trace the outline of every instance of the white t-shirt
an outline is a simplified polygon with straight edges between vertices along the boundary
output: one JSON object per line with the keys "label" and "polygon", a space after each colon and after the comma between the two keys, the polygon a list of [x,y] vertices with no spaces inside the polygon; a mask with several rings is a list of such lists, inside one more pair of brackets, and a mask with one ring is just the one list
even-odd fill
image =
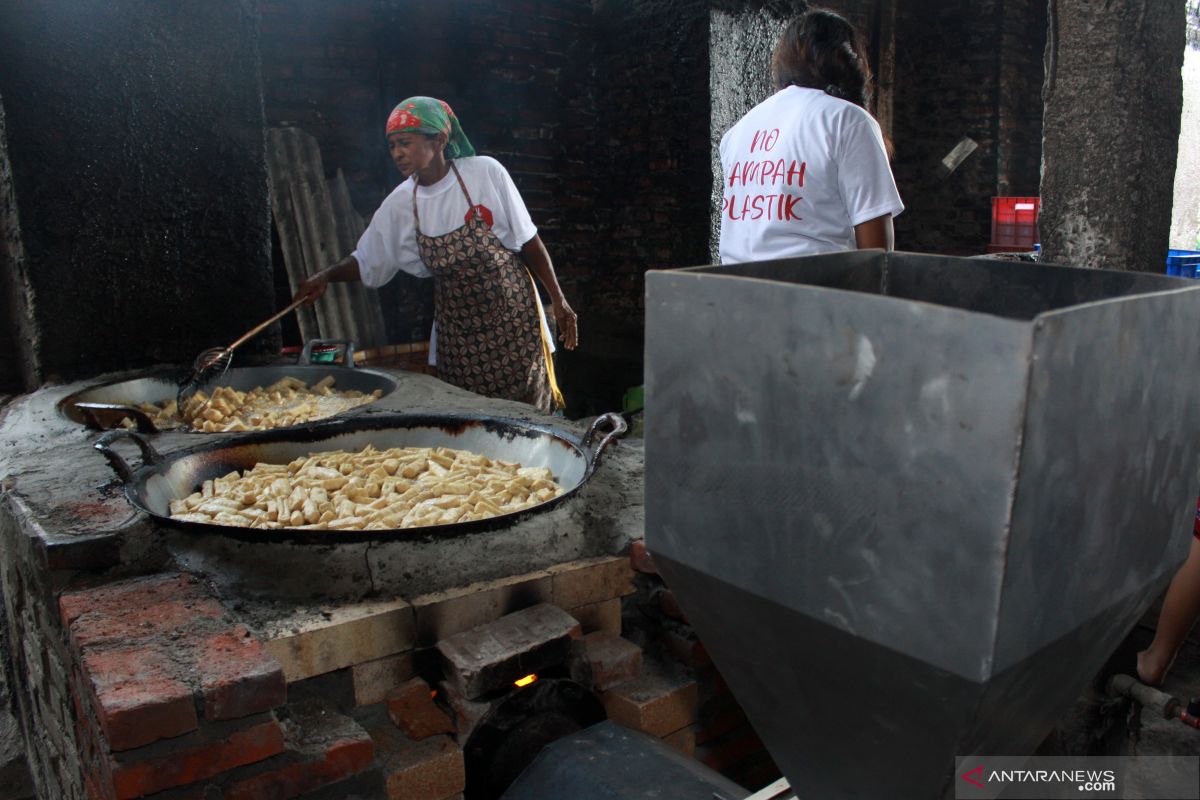
{"label": "white t-shirt", "polygon": [[[353,255],[358,262],[362,283],[374,289],[385,284],[401,271],[420,277],[429,277],[431,273],[421,260],[418,250],[413,212],[413,185],[416,178],[409,176],[387,196],[359,240]],[[512,178],[499,162],[488,156],[455,158],[454,163],[474,203],[481,208],[484,218],[504,246],[517,252],[538,233]],[[462,227],[472,212],[454,174],[451,170],[434,185],[417,187],[417,203],[422,233],[428,236],[440,236]],[[436,324],[431,332],[429,364],[436,364]],[[543,320],[543,335],[550,340],[547,326]]]}
{"label": "white t-shirt", "polygon": [[904,209],[891,172],[880,128],[875,119],[860,107],[816,89],[788,86],[753,108],[723,136],[720,145],[723,185],[719,252],[721,263],[735,263],[851,249],[855,247],[853,226],[886,214],[897,215]]}

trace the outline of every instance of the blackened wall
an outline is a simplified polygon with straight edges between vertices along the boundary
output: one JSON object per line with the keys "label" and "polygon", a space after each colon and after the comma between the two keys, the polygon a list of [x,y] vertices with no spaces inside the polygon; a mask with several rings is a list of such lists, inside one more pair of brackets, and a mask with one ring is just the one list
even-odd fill
{"label": "blackened wall", "polygon": [[[263,69],[267,124],[300,126],[319,140],[327,173],[344,169],[357,209],[368,217],[402,178],[386,157],[383,123],[398,101],[417,94],[441,97],[452,104],[476,150],[499,159],[511,173],[550,252],[569,300],[584,310],[582,280],[596,268],[595,177],[603,161],[597,152],[592,59],[592,7],[586,0],[511,0],[499,3],[480,0],[436,4],[411,0],[279,0],[263,4]],[[431,282],[399,275],[381,293],[390,336],[398,342],[428,338],[432,314]]]}
{"label": "blackened wall", "polygon": [[1044,58],[1047,30],[1047,3],[1024,0],[1010,0],[1002,5],[999,25],[998,112],[995,116],[997,131],[996,196],[1035,196],[1039,194],[1040,180],[1042,137]]}
{"label": "blackened wall", "polygon": [[[581,280],[595,270],[594,176],[599,166],[594,145],[596,112],[593,103],[591,5],[585,0],[461,0],[433,5],[422,0],[388,0],[380,34],[391,44],[381,48],[383,105],[369,124],[381,134],[385,117],[395,104],[411,95],[433,95],[451,103],[476,151],[497,158],[509,171],[549,252],[568,300],[584,314]],[[398,181],[399,175],[389,161],[388,174]]]}
{"label": "blackened wall", "polygon": [[379,45],[389,39],[380,32],[376,0],[340,0],[333,2],[290,0],[262,0],[261,43],[263,93],[267,125],[299,127],[315,137],[321,144],[323,161],[333,169],[343,169],[356,208],[365,213],[372,212],[389,189],[381,112],[385,102],[381,96]]}
{"label": "blackened wall", "polygon": [[642,349],[645,270],[700,265],[708,261],[710,160],[709,145],[708,4],[694,0],[611,0],[596,4],[595,24],[596,149],[600,170],[593,210],[598,227],[593,247],[595,267],[587,280],[585,296],[590,325],[581,328],[581,351],[563,362],[564,372],[593,397],[607,397],[611,407],[619,403],[621,389],[642,383]]}
{"label": "blackened wall", "polygon": [[0,33],[0,90],[5,102],[9,153],[33,304],[42,377],[89,375],[108,369],[162,361],[191,361],[199,347],[226,343],[271,312],[267,186],[263,146],[257,15],[253,1],[225,0],[24,0],[4,4]]}
{"label": "blackened wall", "polygon": [[36,353],[30,348],[20,346],[28,337],[28,314],[25,304],[24,258],[10,165],[8,157],[3,102],[0,96],[0,395],[17,393],[27,388],[32,389],[36,373]]}
{"label": "blackened wall", "polygon": [[[952,254],[984,253],[990,238],[991,196],[1038,194],[1041,145],[1041,87],[1046,24],[1045,0],[947,0],[934,4],[898,3],[896,27],[895,155],[893,169],[907,210],[895,221],[897,249]],[[943,179],[937,175],[938,164],[964,135],[980,146],[956,171]]]}

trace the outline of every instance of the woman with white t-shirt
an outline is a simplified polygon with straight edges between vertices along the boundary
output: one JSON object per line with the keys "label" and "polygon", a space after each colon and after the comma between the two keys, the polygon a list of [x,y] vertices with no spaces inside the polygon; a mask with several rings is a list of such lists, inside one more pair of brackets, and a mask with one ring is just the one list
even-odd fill
{"label": "woman with white t-shirt", "polygon": [[387,119],[386,134],[391,158],[406,178],[383,202],[351,255],[305,280],[295,296],[313,302],[324,293],[330,281],[361,281],[369,287],[380,287],[402,270],[419,277],[434,277],[435,312],[431,351],[436,347],[437,374],[445,381],[483,395],[529,402],[545,412],[565,405],[554,379],[551,342],[531,272],[537,275],[549,293],[562,342],[570,350],[577,345],[577,317],[560,290],[551,260],[507,171],[493,158],[477,156],[449,105],[431,97],[412,97],[399,104]]}
{"label": "woman with white t-shirt", "polygon": [[812,10],[789,22],[772,55],[771,71],[777,92],[751,110],[726,133],[720,143],[723,183],[719,253],[723,264],[854,249],[893,247],[892,218],[904,210],[890,169],[887,149],[878,123],[867,110],[871,73],[860,34],[844,18],[827,10]]}

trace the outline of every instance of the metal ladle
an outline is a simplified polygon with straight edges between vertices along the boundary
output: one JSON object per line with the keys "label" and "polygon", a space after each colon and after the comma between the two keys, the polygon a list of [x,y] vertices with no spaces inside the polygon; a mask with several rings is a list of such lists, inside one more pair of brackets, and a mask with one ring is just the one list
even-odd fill
{"label": "metal ladle", "polygon": [[185,400],[189,397],[201,386],[222,377],[229,368],[234,350],[275,322],[298,307],[304,302],[303,298],[294,301],[284,309],[253,328],[225,348],[209,348],[196,357],[193,363],[191,372],[181,385],[177,393],[176,402],[181,414]]}

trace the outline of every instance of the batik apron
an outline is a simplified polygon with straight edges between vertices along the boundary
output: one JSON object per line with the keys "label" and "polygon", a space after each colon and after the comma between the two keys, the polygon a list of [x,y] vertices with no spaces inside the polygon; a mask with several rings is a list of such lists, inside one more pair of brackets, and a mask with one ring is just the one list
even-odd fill
{"label": "batik apron", "polygon": [[507,249],[483,219],[452,161],[450,166],[465,197],[471,213],[465,225],[442,236],[431,237],[421,234],[415,184],[413,206],[419,255],[434,277],[435,320],[437,329],[437,370],[440,379],[478,394],[530,403],[546,413],[556,405],[547,342],[542,335],[541,309],[530,274],[519,254]]}

